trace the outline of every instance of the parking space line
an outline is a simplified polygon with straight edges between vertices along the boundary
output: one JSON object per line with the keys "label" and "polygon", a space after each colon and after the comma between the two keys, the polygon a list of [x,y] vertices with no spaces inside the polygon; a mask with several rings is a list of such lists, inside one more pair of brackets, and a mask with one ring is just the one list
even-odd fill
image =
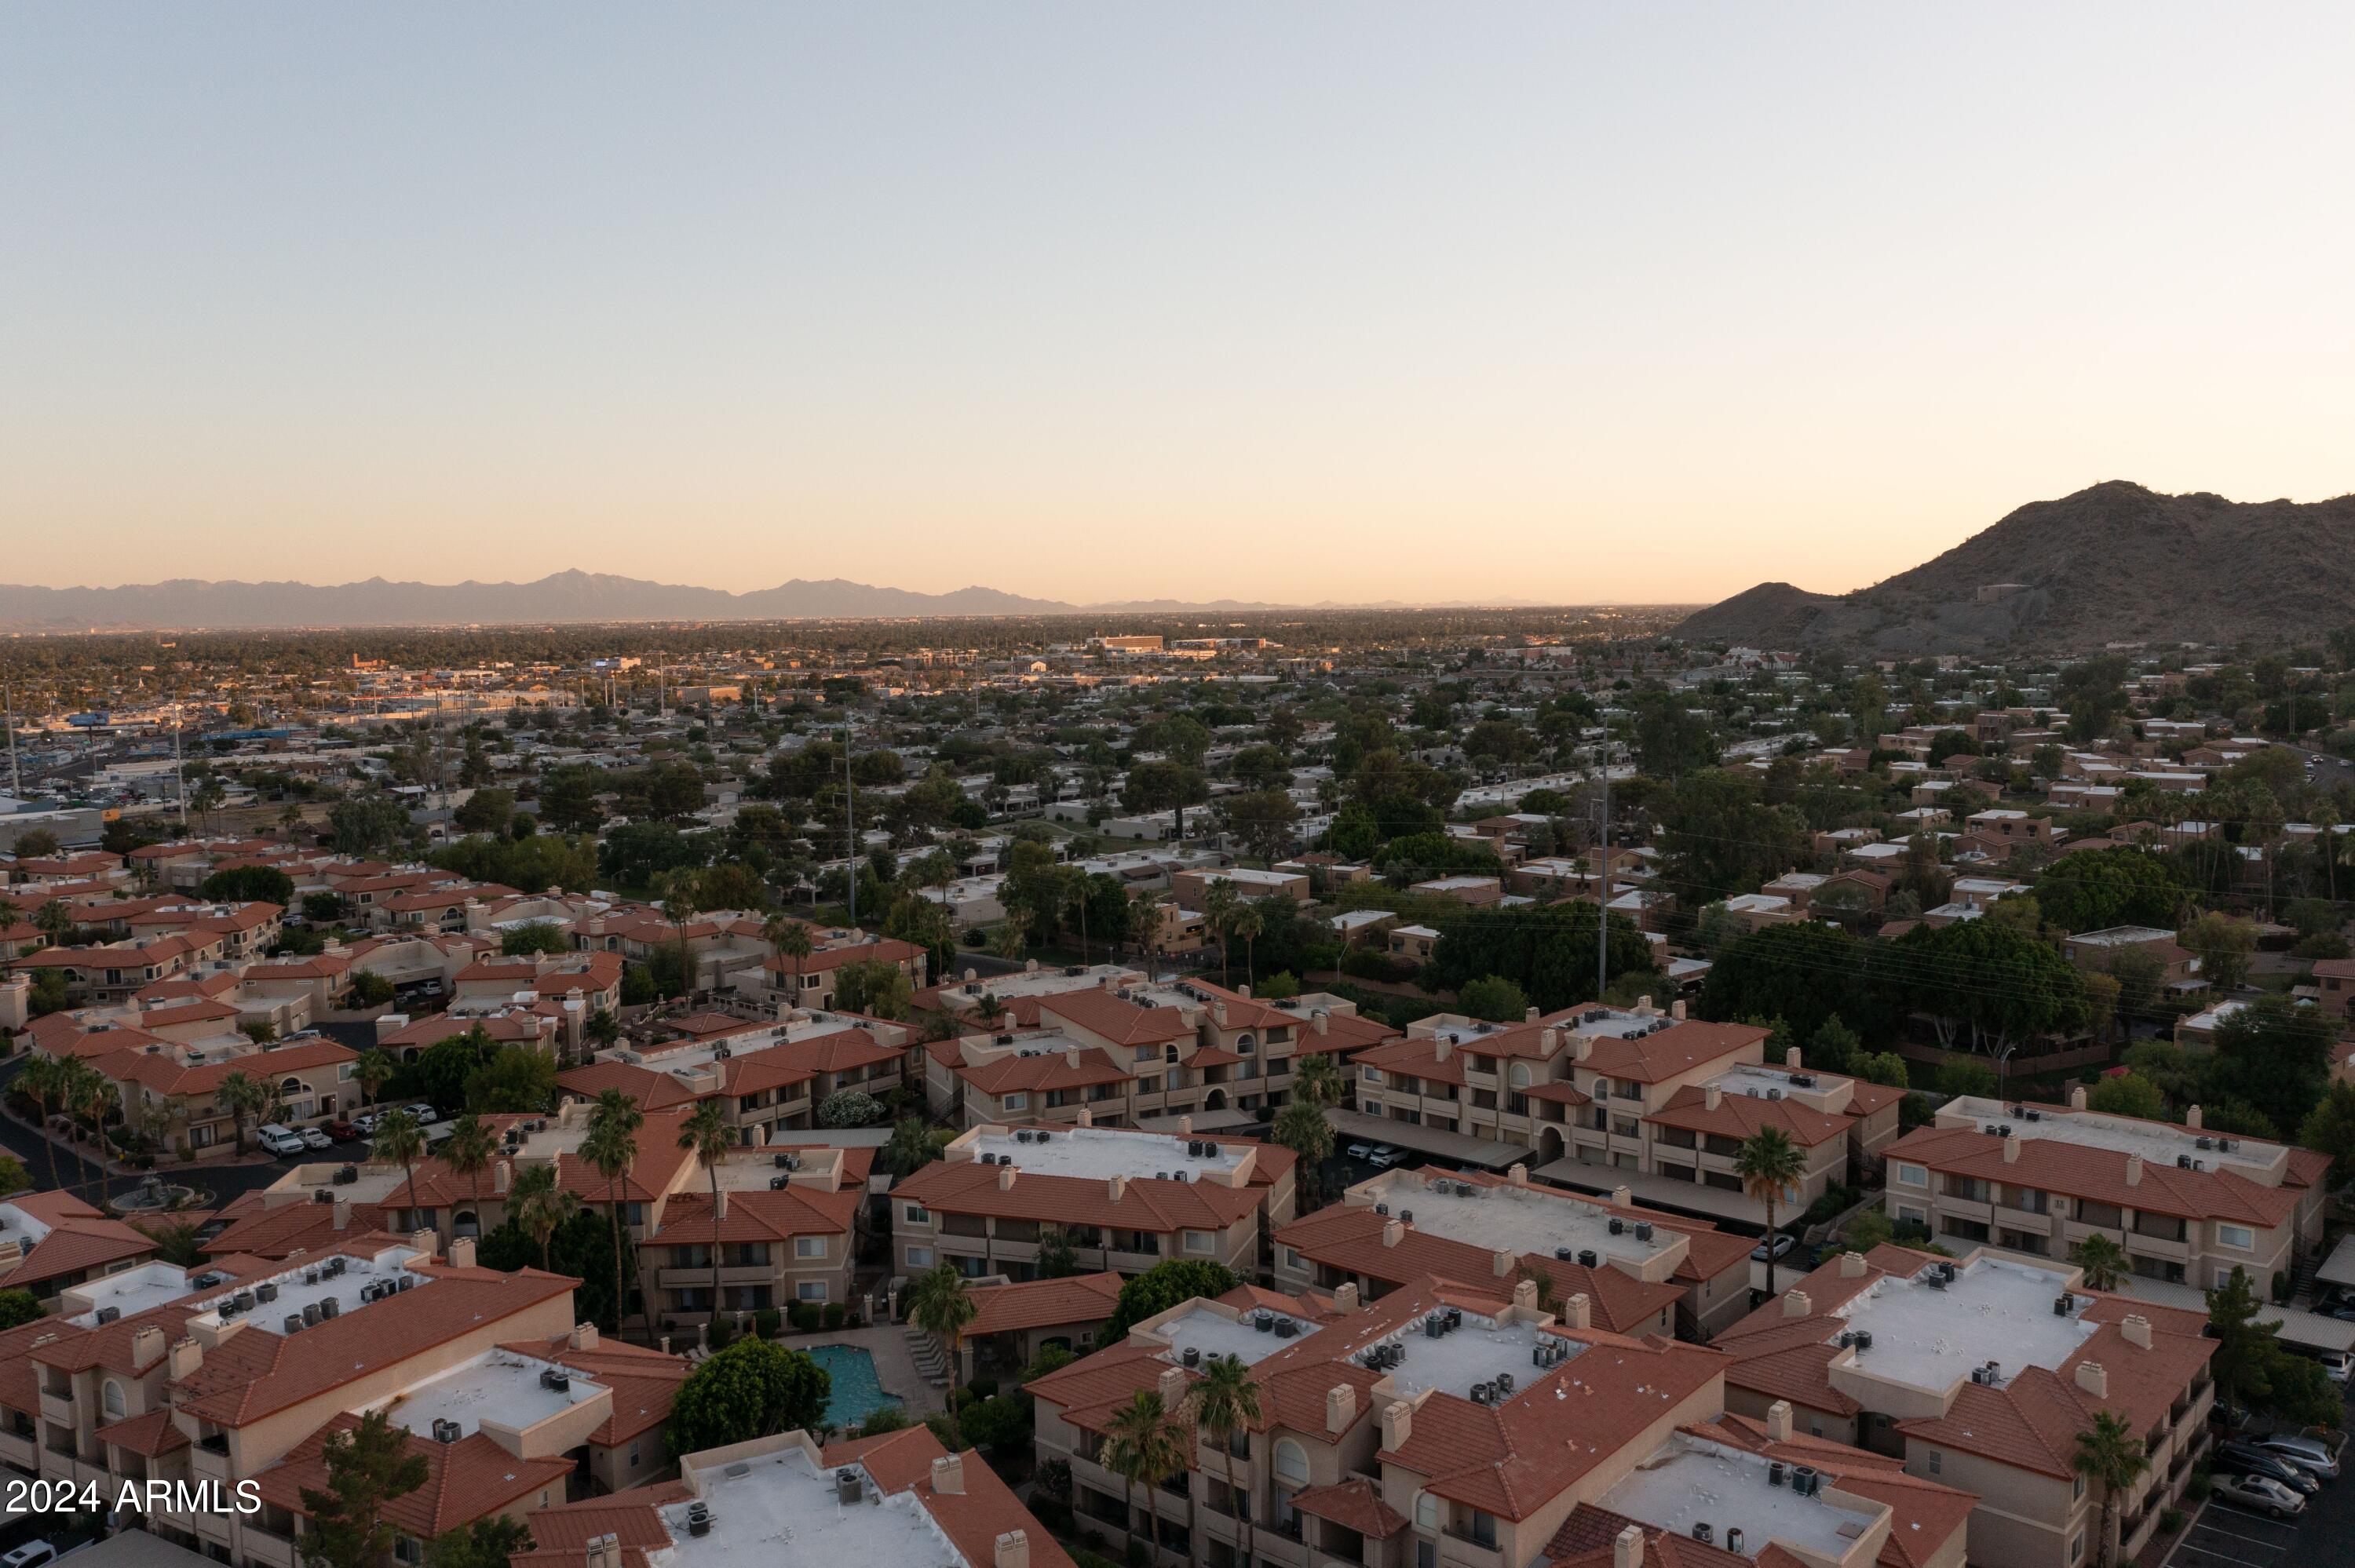
{"label": "parking space line", "polygon": [[2178,1552],[2191,1552],[2205,1557],[2212,1557],[2223,1562],[2243,1564],[2245,1568],[2265,1568],[2263,1563],[2252,1564],[2249,1560],[2203,1547],[2188,1540],[2179,1544]]}
{"label": "parking space line", "polygon": [[2275,1550],[2281,1549],[2287,1542],[2274,1542],[2257,1537],[2243,1535],[2204,1523],[2198,1528],[2235,1540],[2246,1541],[2255,1544]]}

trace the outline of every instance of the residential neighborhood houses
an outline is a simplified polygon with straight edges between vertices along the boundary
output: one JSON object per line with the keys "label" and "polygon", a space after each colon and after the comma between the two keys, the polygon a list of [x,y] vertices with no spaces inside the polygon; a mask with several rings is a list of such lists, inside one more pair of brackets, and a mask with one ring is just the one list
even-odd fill
{"label": "residential neighborhood houses", "polygon": [[1472,632],[1401,611],[1212,635],[1173,622],[1082,633],[1039,622],[608,629],[576,645],[412,669],[342,633],[265,673],[186,635],[165,663],[91,639],[75,677],[11,682],[16,768],[0,818],[0,1026],[9,1048],[0,1179],[0,1459],[24,1478],[253,1482],[252,1511],[155,1506],[119,1520],[231,1564],[344,1568],[336,1494],[369,1464],[415,1482],[375,1502],[393,1561],[650,1567],[702,1555],[849,1551],[974,1567],[1455,1568],[2158,1563],[2236,1511],[2303,1533],[2329,1508],[2355,1340],[2355,1259],[2339,1195],[2355,1174],[2355,643],[2294,662],[2156,646],[2061,661],[1867,660],[1678,644],[1657,626],[1574,611]]}

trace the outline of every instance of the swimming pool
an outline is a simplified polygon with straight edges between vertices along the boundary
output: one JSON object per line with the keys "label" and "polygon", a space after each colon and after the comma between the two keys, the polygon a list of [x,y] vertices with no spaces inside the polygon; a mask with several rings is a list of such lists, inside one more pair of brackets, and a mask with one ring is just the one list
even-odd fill
{"label": "swimming pool", "polygon": [[882,1390],[871,1353],[863,1348],[837,1343],[807,1348],[806,1353],[828,1372],[831,1382],[826,1423],[841,1429],[861,1425],[868,1414],[882,1406],[897,1404],[899,1401]]}

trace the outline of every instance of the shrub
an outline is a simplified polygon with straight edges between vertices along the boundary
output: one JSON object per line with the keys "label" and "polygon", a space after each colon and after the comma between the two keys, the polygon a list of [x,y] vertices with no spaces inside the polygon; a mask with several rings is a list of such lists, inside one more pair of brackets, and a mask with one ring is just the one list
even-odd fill
{"label": "shrub", "polygon": [[707,1339],[709,1349],[715,1352],[725,1348],[734,1339],[734,1330],[731,1322],[724,1316],[715,1316],[709,1325]]}
{"label": "shrub", "polygon": [[795,1332],[809,1332],[818,1329],[822,1321],[822,1315],[815,1304],[797,1302],[791,1308],[791,1322]]}
{"label": "shrub", "polygon": [[840,1303],[829,1302],[823,1306],[821,1319],[824,1329],[829,1331],[840,1329],[843,1325],[847,1310]]}
{"label": "shrub", "polygon": [[777,1309],[773,1308],[758,1310],[754,1316],[754,1331],[760,1338],[773,1339],[779,1335],[783,1320],[783,1314]]}
{"label": "shrub", "polygon": [[994,1395],[998,1392],[999,1384],[995,1378],[985,1376],[975,1377],[967,1386],[976,1397],[986,1398]]}
{"label": "shrub", "polygon": [[2158,1523],[2159,1533],[2171,1536],[2181,1529],[2185,1520],[2185,1516],[2179,1509],[2169,1508],[2161,1513]]}

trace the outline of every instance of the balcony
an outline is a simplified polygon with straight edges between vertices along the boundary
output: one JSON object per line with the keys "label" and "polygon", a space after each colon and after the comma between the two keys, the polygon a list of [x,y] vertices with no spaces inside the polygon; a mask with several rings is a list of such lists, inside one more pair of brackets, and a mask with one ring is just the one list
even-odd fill
{"label": "balcony", "polygon": [[[712,1269],[708,1264],[700,1266],[667,1267],[657,1271],[655,1283],[663,1289],[709,1288],[712,1282]],[[719,1271],[721,1287],[773,1285],[778,1282],[781,1271],[774,1266],[723,1267]],[[824,1260],[803,1260],[806,1264],[816,1264]]]}
{"label": "balcony", "polygon": [[2007,1204],[1998,1204],[1995,1211],[1995,1222],[2005,1228],[2050,1235],[2054,1228],[2054,1220],[2049,1213],[2019,1209]]}

